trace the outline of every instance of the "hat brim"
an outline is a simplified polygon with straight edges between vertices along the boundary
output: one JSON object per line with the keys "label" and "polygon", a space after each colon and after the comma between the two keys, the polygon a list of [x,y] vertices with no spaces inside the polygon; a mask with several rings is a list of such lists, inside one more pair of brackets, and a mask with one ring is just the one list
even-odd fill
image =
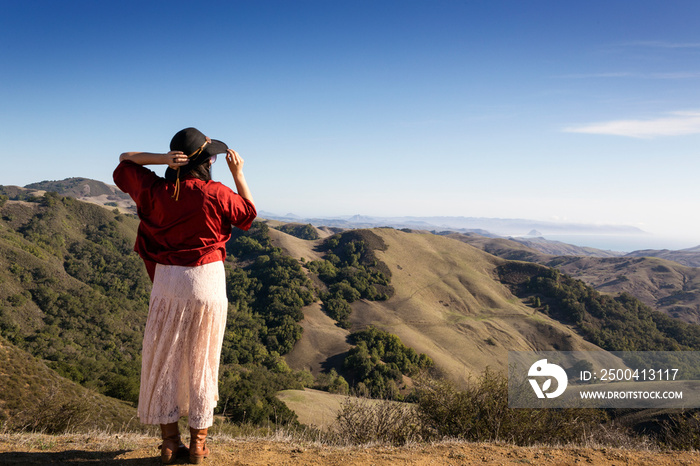
{"label": "hat brim", "polygon": [[213,156],[221,153],[225,153],[228,149],[227,145],[221,141],[212,139],[210,143],[204,148],[200,154],[190,160],[188,164],[182,168],[187,168],[186,172],[187,171],[192,168],[198,165],[203,163],[209,159]]}
{"label": "hat brim", "polygon": [[226,144],[221,141],[212,139],[210,144],[205,147],[204,151],[209,157],[223,153],[227,152],[228,148]]}

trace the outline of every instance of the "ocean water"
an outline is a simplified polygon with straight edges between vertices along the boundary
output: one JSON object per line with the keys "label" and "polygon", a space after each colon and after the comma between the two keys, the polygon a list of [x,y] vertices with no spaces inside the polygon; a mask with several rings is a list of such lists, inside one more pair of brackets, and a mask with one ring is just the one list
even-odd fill
{"label": "ocean water", "polygon": [[590,247],[605,250],[624,252],[629,252],[646,249],[663,249],[676,250],[690,248],[700,245],[700,238],[694,239],[685,239],[664,237],[648,234],[650,235],[544,235],[543,238],[553,241],[557,241],[583,247]]}

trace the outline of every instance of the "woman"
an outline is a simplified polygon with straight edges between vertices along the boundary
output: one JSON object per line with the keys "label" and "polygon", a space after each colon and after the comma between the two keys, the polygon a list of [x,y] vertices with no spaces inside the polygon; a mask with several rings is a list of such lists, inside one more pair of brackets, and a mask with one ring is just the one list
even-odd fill
{"label": "woman", "polygon": [[[224,268],[225,244],[230,237],[232,225],[247,231],[257,215],[253,199],[243,174],[243,159],[221,141],[212,140],[194,128],[186,128],[173,136],[168,154],[136,152],[123,153],[114,174],[114,182],[135,201],[140,219],[135,249],[143,259],[153,284],[143,344],[141,383],[137,415],[143,423],[162,425],[161,462],[171,464],[178,454],[186,454],[188,450],[180,441],[178,418],[187,415],[191,434],[189,452],[190,462],[199,463],[210,453],[206,443],[207,428],[213,424],[213,411],[218,399],[218,371],[228,303],[226,296]],[[219,153],[224,153],[238,193],[220,183],[211,181],[211,165]],[[164,179],[158,176],[143,165],[168,164]]]}

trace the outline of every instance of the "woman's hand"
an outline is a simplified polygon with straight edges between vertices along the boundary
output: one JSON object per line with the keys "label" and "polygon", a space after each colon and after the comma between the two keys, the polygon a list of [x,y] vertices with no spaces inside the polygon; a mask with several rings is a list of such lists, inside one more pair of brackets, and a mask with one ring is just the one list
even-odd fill
{"label": "woman's hand", "polygon": [[228,149],[226,153],[226,160],[229,168],[234,179],[242,174],[243,164],[244,166],[244,161],[236,151],[232,149]]}
{"label": "woman's hand", "polygon": [[170,168],[174,170],[188,164],[189,160],[183,152],[179,151],[171,151],[166,154],[164,154],[165,162]]}
{"label": "woman's hand", "polygon": [[232,149],[227,149],[226,158],[227,163],[235,182],[238,194],[252,203],[254,203],[251,192],[244,177],[243,172],[244,161],[236,151]]}

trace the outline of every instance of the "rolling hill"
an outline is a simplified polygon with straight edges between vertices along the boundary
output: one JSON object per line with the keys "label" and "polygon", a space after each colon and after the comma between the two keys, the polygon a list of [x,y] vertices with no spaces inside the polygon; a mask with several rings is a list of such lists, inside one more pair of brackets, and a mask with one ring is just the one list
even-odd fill
{"label": "rolling hill", "polygon": [[[552,255],[533,248],[522,242],[501,238],[496,239],[479,236],[454,233],[446,233],[448,237],[464,242],[504,259],[529,261],[556,268],[592,286],[602,293],[613,295],[628,293],[655,309],[686,322],[700,323],[700,269],[661,257],[640,255],[642,252],[619,256],[602,257],[598,254],[594,255],[585,254],[580,251],[575,255]],[[661,256],[669,257],[677,257],[668,251]],[[686,251],[689,256],[696,253],[694,248]]]}
{"label": "rolling hill", "polygon": [[[513,350],[595,350],[599,349],[579,336],[573,329],[556,321],[526,305],[499,282],[496,268],[505,261],[461,242],[432,234],[408,233],[391,229],[372,229],[386,244],[386,251],[377,252],[377,256],[391,271],[395,295],[386,301],[361,300],[354,303],[350,320],[353,328],[349,331],[342,330],[315,305],[304,308],[303,337],[285,358],[291,367],[299,369],[307,368],[316,373],[338,363],[349,348],[347,337],[351,331],[373,325],[398,336],[404,344],[430,356],[439,372],[461,384],[488,366],[503,370],[507,364],[507,352]],[[318,241],[301,242],[289,239],[283,232],[275,231],[271,233],[274,242],[290,249],[296,257],[315,258]]]}
{"label": "rolling hill", "polygon": [[47,194],[32,201],[5,201],[0,209],[0,332],[13,344],[45,361],[48,366],[62,375],[106,394],[134,401],[138,393],[138,372],[140,368],[140,344],[148,306],[149,280],[138,257],[132,251],[138,220],[132,217],[119,214],[97,206],[52,194]]}

